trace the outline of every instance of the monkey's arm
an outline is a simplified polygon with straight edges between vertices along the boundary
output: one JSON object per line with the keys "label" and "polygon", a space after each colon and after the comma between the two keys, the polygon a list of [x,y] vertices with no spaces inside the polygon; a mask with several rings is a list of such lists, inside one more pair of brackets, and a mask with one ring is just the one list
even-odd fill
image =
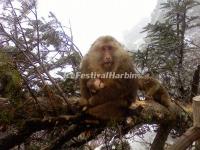
{"label": "monkey's arm", "polygon": [[80,79],[80,89],[81,97],[79,101],[78,105],[82,107],[82,106],[86,106],[89,105],[89,100],[91,96],[91,94],[87,86],[88,79]]}
{"label": "monkey's arm", "polygon": [[89,89],[87,88],[87,84],[88,80],[86,79],[81,79],[80,82],[80,92],[82,97],[86,99],[90,99],[89,98],[91,95]]}
{"label": "monkey's arm", "polygon": [[101,119],[106,120],[112,119],[113,120],[125,117],[126,113],[127,107],[126,101],[118,100],[116,101],[110,101],[102,104],[96,105],[95,106],[88,109],[87,112],[89,114],[96,117]]}
{"label": "monkey's arm", "polygon": [[96,93],[89,98],[89,104],[90,106],[94,106],[109,102],[110,101],[115,101],[119,99],[123,99],[128,102],[129,100],[134,98],[134,91],[130,90],[131,88],[132,90],[131,86],[134,86],[134,83],[129,81],[130,80],[122,79],[109,79],[107,80],[103,80],[102,82],[104,83],[105,87],[101,89]]}
{"label": "monkey's arm", "polygon": [[160,88],[160,84],[158,83],[156,83],[148,89],[147,88],[147,92],[144,94],[148,96],[153,96],[159,89]]}
{"label": "monkey's arm", "polygon": [[111,101],[117,98],[115,96],[114,94],[116,89],[114,89],[111,87],[106,87],[100,90],[96,93],[90,97],[88,101],[89,101],[89,105],[92,106],[100,105],[101,104],[105,103],[109,101]]}

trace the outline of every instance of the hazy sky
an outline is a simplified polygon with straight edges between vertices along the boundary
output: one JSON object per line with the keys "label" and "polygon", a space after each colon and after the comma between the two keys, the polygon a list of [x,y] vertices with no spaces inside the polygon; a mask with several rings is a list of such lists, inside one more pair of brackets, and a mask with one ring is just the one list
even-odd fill
{"label": "hazy sky", "polygon": [[128,30],[132,28],[141,20],[150,16],[151,13],[155,7],[157,0],[38,0],[39,13],[46,18],[49,11],[52,11],[62,23],[63,25],[68,26],[70,20],[73,32],[74,40],[76,44],[84,54],[88,50],[91,44],[98,36],[105,35],[111,35],[118,39],[119,41],[123,41],[123,33]]}

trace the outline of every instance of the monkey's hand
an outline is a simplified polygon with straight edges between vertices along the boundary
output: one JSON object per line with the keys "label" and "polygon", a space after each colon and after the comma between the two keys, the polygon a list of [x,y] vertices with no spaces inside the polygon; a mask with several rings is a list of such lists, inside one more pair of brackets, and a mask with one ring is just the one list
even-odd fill
{"label": "monkey's hand", "polygon": [[89,105],[88,104],[88,100],[84,98],[81,97],[78,103],[79,106],[82,107]]}
{"label": "monkey's hand", "polygon": [[95,102],[93,97],[92,97],[88,100],[89,106],[95,106],[97,104],[93,102]]}
{"label": "monkey's hand", "polygon": [[95,95],[91,97],[90,97],[88,101],[88,106],[91,107],[99,105],[104,103],[104,101],[102,101],[101,97]]}
{"label": "monkey's hand", "polygon": [[145,100],[149,100],[152,99],[152,96],[148,95],[145,95]]}

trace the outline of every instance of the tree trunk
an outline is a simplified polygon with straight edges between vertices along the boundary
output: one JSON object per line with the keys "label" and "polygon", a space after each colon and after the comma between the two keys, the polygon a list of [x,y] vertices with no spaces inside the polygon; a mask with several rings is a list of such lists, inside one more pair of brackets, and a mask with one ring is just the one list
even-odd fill
{"label": "tree trunk", "polygon": [[197,68],[194,73],[192,82],[191,87],[191,96],[190,99],[192,103],[192,98],[198,94],[199,85],[200,79],[200,65],[198,65]]}
{"label": "tree trunk", "polygon": [[157,131],[156,137],[155,137],[150,149],[151,150],[164,150],[165,143],[170,132],[171,128],[169,125],[165,124],[161,124],[159,128],[158,129],[158,133]]}
{"label": "tree trunk", "polygon": [[196,141],[196,142],[195,145],[195,150],[199,150],[199,145],[200,147],[199,141],[197,141],[195,140],[199,140],[200,138],[200,114],[199,116],[200,110],[200,96],[197,96],[193,98],[193,102],[192,106],[193,110],[193,127],[187,130],[182,136],[177,139],[171,147],[166,150],[185,150],[190,146],[191,146],[193,142]]}

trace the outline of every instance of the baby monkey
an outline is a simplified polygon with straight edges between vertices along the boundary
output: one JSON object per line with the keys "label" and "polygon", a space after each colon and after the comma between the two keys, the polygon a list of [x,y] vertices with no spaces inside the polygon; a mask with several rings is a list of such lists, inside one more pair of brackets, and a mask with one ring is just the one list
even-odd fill
{"label": "baby monkey", "polygon": [[163,85],[157,80],[151,77],[142,77],[138,78],[138,86],[139,90],[144,91],[145,93],[145,97],[151,97],[156,101],[168,108],[169,108],[171,104],[171,100],[169,95],[167,91]]}
{"label": "baby monkey", "polygon": [[[101,79],[95,78],[93,79],[89,79],[86,84],[89,91],[91,95],[91,96],[95,94],[101,89],[102,89],[106,86],[105,85],[102,81]],[[93,98],[90,97],[88,100],[83,98],[81,99],[81,103],[78,104],[81,106],[94,105],[93,102]],[[84,107],[85,110],[87,107]]]}
{"label": "baby monkey", "polygon": [[97,78],[95,79],[91,79],[87,82],[87,86],[91,93],[95,93],[99,90],[103,88],[104,88],[105,85],[103,84],[105,83],[101,82],[103,81]]}

